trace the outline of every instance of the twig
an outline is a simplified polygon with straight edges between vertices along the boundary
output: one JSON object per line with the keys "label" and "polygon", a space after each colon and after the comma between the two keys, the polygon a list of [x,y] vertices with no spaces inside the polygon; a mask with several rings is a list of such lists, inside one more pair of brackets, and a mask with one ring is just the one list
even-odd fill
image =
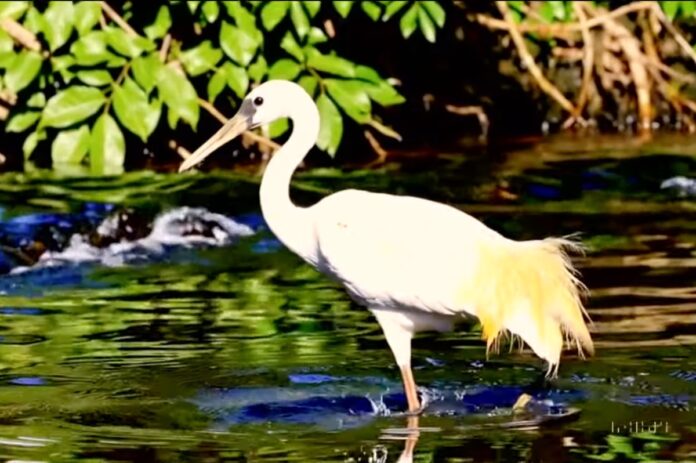
{"label": "twig", "polygon": [[[267,138],[250,131],[245,131],[243,136],[254,142],[268,147],[275,151],[280,148],[280,145],[273,141]],[[228,120],[220,111],[207,101],[201,98],[198,99],[199,106],[205,110],[215,118],[222,124],[226,123]]]}
{"label": "twig", "polygon": [[0,27],[17,42],[21,45],[30,50],[37,51],[41,51],[41,44],[33,33],[22,26],[22,25],[10,18],[4,18],[0,23]]}
{"label": "twig", "polygon": [[103,0],[100,2],[103,12],[120,27],[129,35],[133,37],[139,36],[138,34],[117,12],[105,1]]}
{"label": "twig", "polygon": [[159,58],[161,62],[166,62],[166,60],[169,50],[171,43],[171,34],[167,33],[164,38],[161,47],[159,51]]}
{"label": "twig", "polygon": [[539,85],[541,89],[555,100],[566,110],[572,113],[575,109],[571,102],[549,81],[547,80],[529,52],[523,38],[514,21],[506,1],[495,1],[505,21],[509,24],[509,33],[518,51],[523,62]]}
{"label": "twig", "polygon": [[378,159],[368,164],[369,165],[381,164],[385,161],[388,154],[387,150],[384,149],[376,138],[369,130],[365,130],[364,135],[373,150],[377,155]]}
{"label": "twig", "polygon": [[653,4],[652,7],[653,12],[660,20],[669,31],[674,37],[676,41],[680,46],[692,60],[696,63],[696,52],[691,46],[688,42],[672,23],[665,15],[660,6],[658,2],[650,2]]}
{"label": "twig", "polygon": [[584,45],[583,68],[583,75],[580,92],[576,104],[574,117],[577,119],[581,117],[585,105],[589,96],[589,90],[592,79],[592,73],[594,66],[594,43],[593,38],[587,23],[587,16],[583,8],[583,4],[577,2],[572,5],[582,27],[582,33]]}
{"label": "twig", "polygon": [[485,112],[481,106],[458,106],[450,104],[445,105],[445,110],[454,114],[461,115],[476,115],[480,125],[481,129],[481,139],[486,139],[487,137],[490,124],[489,120]]}
{"label": "twig", "polygon": [[372,127],[384,135],[397,140],[398,141],[402,141],[401,135],[393,129],[373,119],[369,120],[368,125]]}
{"label": "twig", "polygon": [[185,148],[179,144],[176,140],[172,139],[171,139],[168,144],[169,148],[175,151],[180,157],[184,159],[184,160],[189,158],[191,156],[191,152],[190,152]]}

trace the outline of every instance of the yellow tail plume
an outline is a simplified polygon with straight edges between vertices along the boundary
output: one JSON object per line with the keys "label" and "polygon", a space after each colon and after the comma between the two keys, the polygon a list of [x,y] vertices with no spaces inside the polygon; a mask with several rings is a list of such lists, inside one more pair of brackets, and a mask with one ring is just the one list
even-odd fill
{"label": "yellow tail plume", "polygon": [[582,297],[586,289],[578,279],[567,252],[582,252],[584,248],[578,243],[566,238],[549,238],[544,240],[524,241],[508,241],[506,248],[493,251],[499,259],[491,259],[497,267],[496,272],[486,272],[489,276],[494,274],[494,281],[489,280],[485,286],[489,290],[480,292],[482,296],[477,313],[483,328],[483,336],[487,341],[488,350],[497,349],[499,335],[506,330],[524,340],[538,356],[549,362],[547,376],[556,376],[564,341],[568,341],[577,348],[580,355],[594,353],[593,343],[585,321],[588,317],[582,303]]}

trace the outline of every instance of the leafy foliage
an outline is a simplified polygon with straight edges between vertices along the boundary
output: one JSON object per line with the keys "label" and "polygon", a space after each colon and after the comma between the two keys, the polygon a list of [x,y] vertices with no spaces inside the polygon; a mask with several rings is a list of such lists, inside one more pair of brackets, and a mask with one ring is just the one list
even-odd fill
{"label": "leafy foliage", "polygon": [[[332,155],[338,151],[346,123],[380,126],[384,134],[395,133],[377,121],[374,107],[396,105],[405,101],[390,81],[372,68],[352,61],[336,53],[324,24],[328,18],[338,22],[352,14],[364,14],[373,21],[393,21],[407,39],[417,30],[431,43],[445,23],[445,11],[438,1],[369,1],[357,3],[344,1],[231,1],[173,2],[160,5],[148,22],[141,20],[134,2],[125,2],[117,12],[99,2],[82,1],[38,3],[17,1],[0,3],[0,20],[4,20],[0,35],[0,83],[4,101],[16,101],[5,123],[5,131],[25,134],[24,155],[28,161],[39,145],[50,143],[54,166],[89,166],[93,174],[120,173],[125,159],[127,131],[146,143],[156,130],[175,130],[181,123],[197,129],[202,99],[214,103],[222,94],[237,104],[251,86],[268,79],[288,79],[298,82],[318,101],[321,117],[320,148]],[[287,122],[272,125],[270,136],[281,136],[288,128]],[[264,39],[270,33],[282,36],[279,48]],[[187,34],[179,29],[191,25],[196,34]],[[13,25],[13,35],[8,34],[8,23]],[[137,30],[128,23],[141,24]]]}

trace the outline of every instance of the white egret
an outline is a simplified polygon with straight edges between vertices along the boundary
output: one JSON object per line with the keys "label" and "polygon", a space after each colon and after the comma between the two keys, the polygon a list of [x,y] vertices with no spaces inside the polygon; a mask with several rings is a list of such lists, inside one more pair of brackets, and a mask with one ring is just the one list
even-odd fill
{"label": "white egret", "polygon": [[581,355],[593,352],[593,344],[585,322],[586,313],[580,298],[581,287],[565,250],[578,248],[576,243],[562,238],[522,241],[508,239],[469,215],[451,206],[419,198],[355,190],[340,191],[307,208],[294,206],[289,193],[291,178],[296,168],[316,142],[320,126],[319,112],[311,97],[298,84],[276,80],[259,85],[244,99],[236,115],[181,164],[180,172],[193,167],[215,150],[248,129],[288,117],[294,126],[289,139],[274,155],[266,168],[260,187],[260,200],[263,215],[272,232],[290,249],[315,268],[343,284],[352,299],[371,310],[380,325],[400,369],[410,412],[419,412],[420,404],[411,367],[411,341],[414,333],[428,330],[449,331],[456,320],[464,316],[475,316],[481,322],[488,349],[494,347],[499,336],[506,331],[523,339],[537,355],[548,362],[548,375],[556,375],[565,339],[569,339]]}

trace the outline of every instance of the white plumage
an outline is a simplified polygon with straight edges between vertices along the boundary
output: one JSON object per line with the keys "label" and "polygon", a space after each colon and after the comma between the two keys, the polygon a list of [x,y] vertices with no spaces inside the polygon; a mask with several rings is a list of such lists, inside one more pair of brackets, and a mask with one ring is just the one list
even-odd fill
{"label": "white plumage", "polygon": [[310,208],[299,208],[290,201],[289,186],[292,174],[317,139],[320,123],[317,107],[301,86],[285,81],[270,81],[254,89],[244,101],[238,113],[181,165],[180,171],[192,167],[213,151],[248,128],[268,123],[284,116],[293,120],[293,133],[270,161],[263,178],[260,193],[262,210],[269,227],[284,244],[320,271],[340,282],[355,301],[371,310],[384,332],[387,341],[401,370],[410,411],[415,413],[420,407],[411,370],[411,339],[416,332],[429,330],[448,331],[458,317],[471,316],[479,318],[489,348],[493,348],[500,334],[507,331],[519,336],[541,357],[549,362],[549,373],[553,374],[558,366],[565,336],[581,351],[592,353],[592,342],[586,326],[579,292],[580,286],[564,249],[578,247],[572,242],[558,238],[520,242],[508,239],[458,209],[425,199],[348,189],[331,195]]}

